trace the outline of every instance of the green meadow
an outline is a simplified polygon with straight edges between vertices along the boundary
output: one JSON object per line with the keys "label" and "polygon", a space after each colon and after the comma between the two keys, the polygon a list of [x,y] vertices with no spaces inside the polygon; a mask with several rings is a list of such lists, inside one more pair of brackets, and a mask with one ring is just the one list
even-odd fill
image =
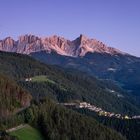
{"label": "green meadow", "polygon": [[55,82],[47,78],[47,76],[43,75],[39,75],[41,76],[35,76],[31,78],[32,80],[32,82],[48,82],[54,84],[55,84]]}
{"label": "green meadow", "polygon": [[28,125],[26,125],[26,126],[20,129],[10,132],[10,135],[18,137],[19,140],[44,140],[44,139],[41,133],[36,129]]}

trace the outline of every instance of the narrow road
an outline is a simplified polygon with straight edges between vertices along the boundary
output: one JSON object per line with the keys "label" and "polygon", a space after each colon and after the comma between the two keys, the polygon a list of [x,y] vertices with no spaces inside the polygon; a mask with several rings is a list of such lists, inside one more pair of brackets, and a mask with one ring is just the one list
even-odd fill
{"label": "narrow road", "polygon": [[27,124],[22,124],[20,125],[6,130],[7,133],[21,129],[27,126]]}

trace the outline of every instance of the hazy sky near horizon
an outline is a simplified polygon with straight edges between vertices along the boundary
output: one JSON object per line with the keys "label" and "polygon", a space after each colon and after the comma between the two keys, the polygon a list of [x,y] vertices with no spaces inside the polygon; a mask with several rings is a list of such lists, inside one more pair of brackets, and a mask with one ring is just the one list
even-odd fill
{"label": "hazy sky near horizon", "polygon": [[56,34],[64,37],[68,39],[73,40],[81,34],[85,34],[87,36],[91,38],[95,38],[103,42],[109,46],[114,47],[137,56],[140,56],[140,0],[0,0],[0,39],[4,39],[5,37],[10,36],[16,39],[18,36],[26,34],[32,34],[42,36],[50,36]]}

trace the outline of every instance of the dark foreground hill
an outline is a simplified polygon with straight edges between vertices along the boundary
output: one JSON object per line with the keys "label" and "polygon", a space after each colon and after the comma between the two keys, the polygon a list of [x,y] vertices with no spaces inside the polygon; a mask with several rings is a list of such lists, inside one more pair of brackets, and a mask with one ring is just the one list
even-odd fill
{"label": "dark foreground hill", "polygon": [[10,123],[8,123],[9,126],[16,125],[19,123],[27,123],[40,130],[40,131],[44,136],[46,139],[53,140],[103,140],[125,140],[125,138],[115,131],[103,126],[93,119],[80,114],[62,107],[48,99],[44,100],[43,100],[38,103],[33,104],[27,109],[23,111],[12,117],[12,123],[10,120],[6,120]]}

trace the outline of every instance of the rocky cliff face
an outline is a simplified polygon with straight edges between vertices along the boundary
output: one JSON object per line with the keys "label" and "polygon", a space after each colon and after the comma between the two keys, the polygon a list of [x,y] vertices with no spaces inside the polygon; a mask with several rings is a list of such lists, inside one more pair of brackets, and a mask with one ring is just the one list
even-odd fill
{"label": "rocky cliff face", "polygon": [[40,38],[36,36],[32,35],[23,35],[25,36],[20,36],[18,40],[16,41],[11,38],[12,37],[7,37],[6,39],[2,40],[0,40],[0,51],[13,52],[25,54],[29,54],[35,52],[45,51],[48,53],[52,52],[53,51],[61,55],[72,56],[72,57],[85,56],[86,53],[89,52],[107,53],[110,54],[123,54],[122,52],[114,48],[109,47],[104,44],[101,42],[95,39],[90,39],[83,35],[79,35],[81,36],[72,41],[66,39],[55,35],[55,36],[43,38]]}

